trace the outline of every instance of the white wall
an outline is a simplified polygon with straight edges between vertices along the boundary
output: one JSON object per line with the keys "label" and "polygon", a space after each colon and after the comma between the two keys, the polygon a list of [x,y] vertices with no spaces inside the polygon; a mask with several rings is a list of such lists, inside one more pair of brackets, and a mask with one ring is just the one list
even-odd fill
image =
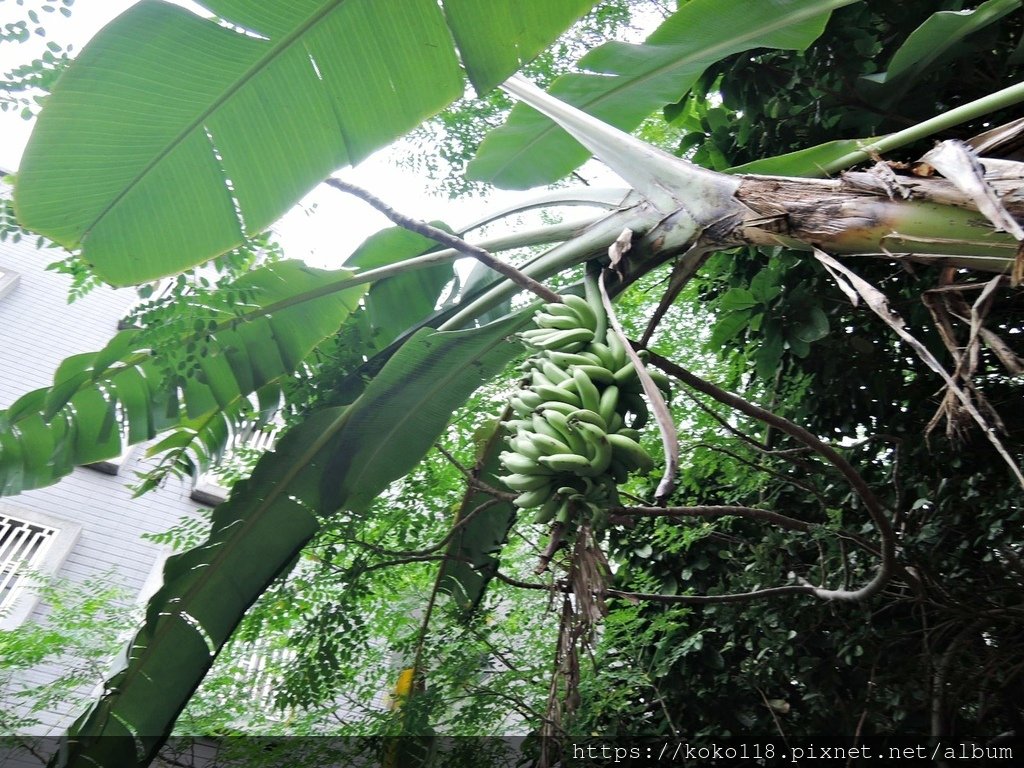
{"label": "white wall", "polygon": [[[190,486],[177,481],[135,500],[127,486],[142,467],[142,450],[135,450],[116,477],[87,468],[80,468],[54,486],[0,499],[0,510],[15,517],[42,513],[81,526],[80,532],[57,573],[75,582],[112,571],[117,581],[135,593],[153,589],[152,575],[165,555],[159,546],[140,539],[141,533],[165,531],[186,514],[193,514],[200,507],[189,499]],[[8,243],[0,243],[0,271],[18,273],[18,283],[0,297],[0,409],[7,407],[25,392],[51,384],[56,367],[66,356],[101,349],[116,331],[116,323],[135,300],[134,291],[102,288],[69,305],[66,300],[71,279],[45,270],[46,265],[60,257],[60,250],[36,250],[33,242]],[[43,718],[48,730],[64,728],[71,713],[50,712]],[[34,669],[25,682],[41,682],[55,675],[57,670]],[[37,620],[46,614],[46,606],[36,605],[29,620]]]}

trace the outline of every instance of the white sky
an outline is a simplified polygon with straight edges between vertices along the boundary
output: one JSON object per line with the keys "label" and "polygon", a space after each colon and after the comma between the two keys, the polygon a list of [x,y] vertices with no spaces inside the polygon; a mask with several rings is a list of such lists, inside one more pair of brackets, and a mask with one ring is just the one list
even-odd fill
{"label": "white sky", "polygon": [[[320,187],[313,191],[273,227],[289,258],[302,258],[315,266],[336,267],[352,249],[370,234],[391,224],[383,216],[364,203],[328,188]],[[343,170],[338,175],[369,190],[401,212],[424,220],[439,219],[455,227],[479,218],[489,207],[502,207],[530,197],[531,193],[495,191],[485,201],[477,199],[451,201],[434,193],[430,180],[395,164],[401,147],[391,147],[380,151],[356,167]],[[136,0],[76,0],[70,19],[55,13],[40,14],[40,20],[47,32],[46,38],[34,38],[29,42],[0,44],[0,71],[4,72],[41,54],[48,39],[71,47],[73,56],[106,24],[133,4]],[[0,167],[16,171],[32,125],[17,114],[0,112]],[[621,186],[625,185],[596,163],[590,163],[583,174],[600,185]],[[23,18],[21,10],[8,0],[0,0],[0,27],[14,18]],[[189,5],[188,0],[173,0],[182,5]],[[30,2],[27,6],[38,8],[40,4]]]}

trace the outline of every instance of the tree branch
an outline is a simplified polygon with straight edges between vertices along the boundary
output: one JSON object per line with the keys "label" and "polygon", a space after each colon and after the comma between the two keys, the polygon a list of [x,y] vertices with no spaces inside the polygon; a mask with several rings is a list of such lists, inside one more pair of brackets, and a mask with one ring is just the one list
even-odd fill
{"label": "tree branch", "polygon": [[464,517],[453,524],[445,536],[436,543],[417,550],[394,550],[383,547],[358,539],[337,539],[342,542],[359,546],[375,554],[393,558],[403,558],[418,557],[431,554],[445,547],[458,532],[478,515],[497,504],[502,502],[502,499],[492,498],[480,504]]}
{"label": "tree branch", "polygon": [[629,507],[621,506],[608,508],[609,513],[634,517],[697,517],[712,518],[734,516],[765,521],[785,529],[803,532],[808,532],[821,527],[819,524],[809,523],[769,510],[744,506],[726,505],[702,505],[695,506],[660,507],[654,506]]}
{"label": "tree branch", "polygon": [[478,479],[471,470],[466,468],[448,451],[439,444],[435,444],[435,448],[451,463],[462,473],[470,487],[487,494],[497,499],[509,501],[514,500],[519,494],[502,491]]}
{"label": "tree branch", "polygon": [[398,226],[417,233],[475,259],[507,278],[514,283],[538,296],[546,302],[562,303],[561,297],[551,289],[508,264],[495,258],[487,251],[445,231],[432,226],[425,222],[408,217],[396,211],[370,192],[348,182],[330,176],[325,183],[338,190],[356,196],[369,204],[384,215]]}
{"label": "tree branch", "polygon": [[652,352],[649,360],[663,371],[691,387],[736,410],[771,426],[805,444],[834,466],[844,477],[864,503],[879,535],[881,562],[875,576],[864,586],[854,591],[825,589],[809,586],[778,587],[753,593],[743,593],[739,599],[748,599],[750,595],[761,596],[794,593],[809,593],[825,599],[862,600],[879,592],[891,578],[895,565],[895,535],[882,504],[857,470],[836,450],[799,425],[749,402],[737,395],[723,390],[675,363]]}

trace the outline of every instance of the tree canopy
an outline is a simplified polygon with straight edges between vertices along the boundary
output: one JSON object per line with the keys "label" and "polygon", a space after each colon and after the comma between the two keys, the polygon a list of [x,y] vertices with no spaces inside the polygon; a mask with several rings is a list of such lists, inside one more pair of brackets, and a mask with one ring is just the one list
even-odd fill
{"label": "tree canopy", "polygon": [[[175,275],[174,301],[154,304],[102,351],[65,360],[49,389],[28,394],[0,415],[0,486],[6,494],[52,483],[80,464],[157,437],[165,471],[194,471],[213,463],[245,425],[281,412],[286,432],[213,513],[209,531],[167,534],[190,548],[171,558],[144,622],[99,701],[71,728],[72,746],[54,765],[146,765],[178,723],[210,725],[219,669],[186,709],[221,647],[273,634],[292,653],[278,683],[277,705],[293,713],[329,713],[342,695],[400,682],[391,711],[348,723],[348,732],[391,736],[384,754],[422,760],[433,734],[531,733],[526,749],[551,765],[560,744],[667,739],[894,746],[963,742],[996,746],[1024,740],[1021,647],[1021,352],[1022,203],[1014,106],[1020,102],[1021,1],[876,3],[847,0],[692,0],[679,4],[643,43],[601,42],[551,80],[546,94],[515,78],[503,87],[519,103],[473,152],[468,178],[518,188],[558,182],[594,153],[632,187],[618,195],[559,188],[542,203],[590,203],[600,211],[582,228],[552,226],[470,244],[470,232],[390,214],[398,226],[369,239],[335,272],[251,256],[258,235],[311,187],[463,97],[464,77],[484,95],[546,49],[594,3],[453,0],[391,4],[318,0],[272,7],[245,0],[205,0],[211,20],[154,0],[144,0],[98,35],[54,86],[18,174],[14,202],[19,224],[76,251],[80,266],[119,286]],[[507,448],[557,420],[529,399],[549,402],[575,380],[572,432],[604,406],[599,436],[567,458],[548,451],[521,482]],[[658,457],[651,474],[615,473],[612,443]],[[557,482],[570,484],[542,494],[554,520],[538,525],[524,495]],[[195,266],[218,257],[226,276],[212,282]],[[621,367],[602,368],[577,355],[607,351]],[[327,182],[386,210],[382,202],[333,178]],[[467,256],[480,262],[469,274],[450,265]]]}

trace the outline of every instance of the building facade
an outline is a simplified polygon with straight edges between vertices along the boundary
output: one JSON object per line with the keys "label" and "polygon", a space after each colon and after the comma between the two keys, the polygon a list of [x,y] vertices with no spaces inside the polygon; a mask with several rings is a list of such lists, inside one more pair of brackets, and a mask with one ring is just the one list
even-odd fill
{"label": "building facade", "polygon": [[[161,566],[168,553],[164,548],[141,537],[166,530],[188,515],[196,515],[203,506],[192,499],[192,484],[171,478],[164,486],[135,499],[129,486],[146,466],[143,448],[136,447],[116,461],[78,468],[55,485],[0,498],[0,629],[10,630],[29,622],[45,622],[51,610],[33,590],[33,580],[50,574],[79,585],[97,579],[113,581],[141,603],[160,585]],[[45,269],[60,251],[36,248],[34,241],[8,239],[0,244],[0,409],[6,409],[23,394],[50,385],[59,363],[70,355],[101,349],[117,331],[118,322],[137,299],[134,291],[100,287],[69,305],[70,278]],[[78,713],[55,706],[33,714],[32,735],[59,734]],[[41,686],[61,673],[60,665],[42,665],[26,671],[17,682],[18,686]]]}

